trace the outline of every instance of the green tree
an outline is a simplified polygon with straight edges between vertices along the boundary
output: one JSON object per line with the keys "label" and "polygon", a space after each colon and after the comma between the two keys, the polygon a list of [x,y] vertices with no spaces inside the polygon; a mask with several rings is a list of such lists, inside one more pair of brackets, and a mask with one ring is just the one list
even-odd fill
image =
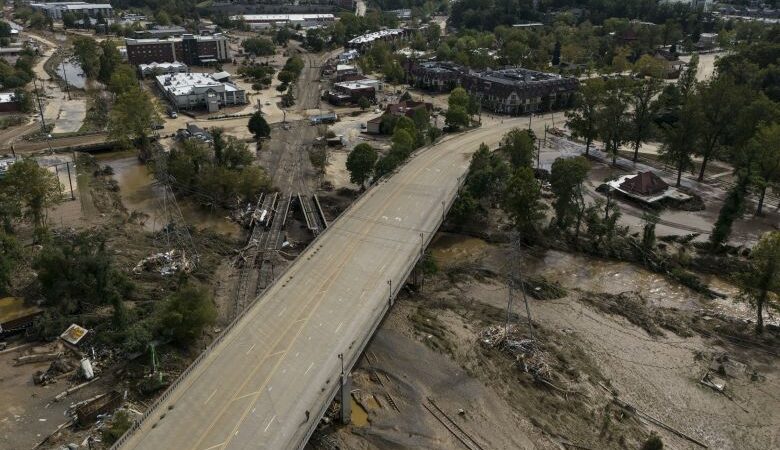
{"label": "green tree", "polygon": [[754,154],[755,168],[752,172],[753,174],[752,180],[759,193],[759,200],[755,215],[762,215],[766,192],[768,187],[780,183],[780,124],[775,123],[760,129],[755,137],[749,145],[747,151]]}
{"label": "green tree", "polygon": [[755,307],[756,315],[756,333],[761,334],[764,328],[763,311],[771,306],[775,308],[779,307],[778,298],[780,294],[780,232],[772,231],[763,235],[752,251],[750,257],[750,265],[748,270],[744,271],[739,278],[742,295]]}
{"label": "green tree", "polygon": [[504,135],[501,144],[501,149],[506,152],[512,165],[516,169],[522,167],[532,167],[535,155],[535,142],[536,138],[533,132],[529,130],[523,130],[515,128]]}
{"label": "green tree", "polygon": [[642,216],[643,223],[642,246],[645,250],[650,250],[654,247],[656,239],[655,229],[657,224],[660,220],[660,217],[656,211],[645,211]]}
{"label": "green tree", "polygon": [[629,97],[630,103],[632,110],[630,114],[628,126],[628,132],[629,138],[633,145],[634,152],[633,161],[637,162],[640,145],[650,137],[652,130],[652,121],[656,114],[656,105],[654,101],[655,96],[660,92],[662,86],[661,82],[656,79],[648,79],[640,82],[631,89]]}
{"label": "green tree", "polygon": [[503,196],[506,189],[506,184],[511,174],[508,164],[498,155],[490,152],[489,147],[483,142],[472,156],[469,171],[465,181],[465,191],[468,192],[473,199],[481,201],[486,201],[492,205],[496,203]]}
{"label": "green tree", "polygon": [[465,108],[458,106],[455,106],[448,108],[445,114],[445,121],[446,125],[455,129],[465,126],[469,126],[469,116]]}
{"label": "green tree", "polygon": [[655,79],[660,79],[664,77],[665,71],[665,66],[663,61],[648,54],[645,54],[635,62],[633,72],[643,77],[651,77]]}
{"label": "green tree", "polygon": [[100,49],[98,80],[104,83],[108,83],[111,79],[115,71],[122,63],[121,55],[114,41],[109,39],[99,43]]}
{"label": "green tree", "polygon": [[539,222],[544,218],[545,205],[541,200],[541,193],[539,184],[535,178],[533,170],[528,167],[521,167],[509,178],[503,198],[502,205],[503,210],[509,215],[514,227],[524,239],[535,237],[538,233]]}
{"label": "green tree", "polygon": [[275,53],[274,45],[272,41],[268,39],[260,37],[252,37],[244,40],[241,44],[245,52],[259,56],[269,56]]}
{"label": "green tree", "polygon": [[74,53],[85,75],[89,78],[94,78],[99,74],[101,65],[100,60],[101,54],[100,47],[94,39],[84,36],[76,36],[73,42]]}
{"label": "green tree", "polygon": [[703,180],[708,162],[712,159],[719,157],[727,137],[731,135],[734,124],[734,118],[740,116],[740,111],[745,103],[751,96],[750,91],[741,86],[737,86],[729,76],[720,76],[700,85],[696,95],[698,113],[701,117],[698,128],[699,142],[694,148],[697,155],[701,157],[702,161],[698,177],[699,182]]}
{"label": "green tree", "polygon": [[685,69],[678,78],[677,86],[682,99],[681,103],[684,103],[690,97],[694,95],[698,85],[696,77],[698,69],[699,58],[697,54],[694,54],[691,58]]}
{"label": "green tree", "polygon": [[248,147],[246,143],[233,136],[227,136],[220,150],[220,157],[216,160],[216,149],[215,152],[216,165],[233,170],[238,170],[250,166],[255,159]]}
{"label": "green tree", "polygon": [[76,15],[72,12],[68,11],[69,12],[65,12],[62,16],[63,27],[64,29],[73,28],[75,27],[77,19]]}
{"label": "green tree", "polygon": [[318,148],[313,148],[309,150],[309,159],[312,165],[317,171],[317,173],[321,175],[325,173],[325,170],[327,163],[328,156],[326,147],[320,147]]}
{"label": "green tree", "polygon": [[162,120],[155,104],[147,92],[136,87],[118,95],[109,118],[109,136],[117,141],[123,146],[128,147],[135,145],[139,148],[142,159],[147,159],[150,145],[149,135],[152,133],[154,125]]}
{"label": "green tree", "polygon": [[453,89],[448,99],[448,109],[445,115],[445,121],[448,125],[457,129],[462,126],[468,126],[470,119],[469,109],[471,104],[471,99],[465,89],[460,87]]}
{"label": "green tree", "polygon": [[277,45],[286,46],[288,42],[294,35],[293,31],[286,27],[280,27],[276,32],[273,39]]}
{"label": "green tree", "polygon": [[366,97],[362,96],[358,99],[358,105],[360,109],[364,111],[368,109],[371,105],[369,101]]}
{"label": "green tree", "polygon": [[27,113],[32,112],[34,107],[32,97],[28,92],[23,89],[16,89],[14,92],[14,99],[18,102],[20,111]]}
{"label": "green tree", "polygon": [[585,208],[584,193],[584,186],[590,166],[588,160],[582,156],[573,158],[556,158],[551,168],[550,184],[554,197],[553,206],[556,216],[556,225],[562,230],[568,230],[571,226],[575,226],[575,238],[578,238]]}
{"label": "green tree", "polygon": [[628,104],[625,93],[620,87],[613,87],[606,92],[602,106],[597,112],[596,124],[597,128],[597,134],[605,144],[605,152],[612,157],[612,163],[615,164],[621,145],[627,141],[628,133],[627,106]]}
{"label": "green tree", "polygon": [[712,230],[710,237],[710,243],[713,250],[717,251],[728,239],[731,233],[733,224],[744,212],[746,204],[746,197],[748,190],[751,177],[739,170],[737,177],[737,182],[728,192]]}
{"label": "green tree", "polygon": [[248,125],[249,131],[256,137],[254,138],[258,140],[262,138],[266,138],[270,136],[271,131],[270,127],[260,111],[256,111],[250,118]]}
{"label": "green tree", "polygon": [[4,177],[0,179],[0,191],[5,199],[12,202],[12,207],[3,209],[17,211],[33,225],[39,238],[46,230],[46,209],[62,200],[61,186],[55,174],[45,168],[40,166],[37,161],[31,158],[27,158],[18,161],[11,165]]}
{"label": "green tree", "polygon": [[290,72],[283,70],[278,73],[277,77],[278,77],[279,81],[285,84],[291,83],[296,78],[294,74]]}
{"label": "green tree", "polygon": [[0,294],[4,295],[8,293],[13,273],[21,256],[20,248],[16,239],[11,235],[4,231],[0,231]]}
{"label": "green tree", "polygon": [[160,318],[166,334],[170,335],[179,345],[185,346],[194,343],[200,336],[205,328],[215,322],[217,311],[210,294],[206,288],[190,283],[184,283],[179,289],[164,300]]}
{"label": "green tree", "polygon": [[163,26],[168,26],[172,23],[170,17],[166,11],[161,10],[156,12],[155,16],[155,20],[158,25]]}
{"label": "green tree", "polygon": [[679,119],[675,123],[662,126],[661,130],[662,134],[662,145],[658,152],[661,160],[674,166],[677,172],[676,185],[679,188],[681,181],[681,176],[683,171],[693,167],[693,163],[692,156],[695,150],[698,138],[699,128],[701,123],[698,109],[692,101],[688,100],[682,109]]}
{"label": "green tree", "polygon": [[99,234],[85,232],[78,235],[72,240],[64,240],[56,244],[46,245],[33,264],[38,274],[37,280],[43,296],[49,304],[55,306],[65,314],[76,314],[91,310],[100,305],[111,305],[114,309],[114,325],[125,326],[123,300],[133,290],[133,285],[114,265],[113,259],[106,247],[105,238]]}
{"label": "green tree", "polygon": [[391,151],[395,152],[400,155],[401,162],[408,157],[415,148],[415,141],[411,134],[406,129],[396,126],[396,128],[391,139],[392,142]]}
{"label": "green tree", "polygon": [[571,131],[573,137],[584,139],[586,144],[585,154],[589,156],[589,150],[593,142],[598,136],[598,129],[599,111],[602,105],[606,92],[606,87],[604,81],[600,79],[594,79],[583,84],[576,96],[575,101],[575,108],[566,112],[567,126]]}
{"label": "green tree", "polygon": [[374,167],[378,158],[378,153],[373,147],[366,143],[360,143],[349,154],[346,163],[346,167],[350,174],[350,181],[361,186],[361,189],[365,187],[365,183],[374,171]]}
{"label": "green tree", "polygon": [[108,81],[108,90],[117,96],[133,91],[138,88],[138,82],[135,69],[131,66],[127,64],[119,64],[112,72]]}

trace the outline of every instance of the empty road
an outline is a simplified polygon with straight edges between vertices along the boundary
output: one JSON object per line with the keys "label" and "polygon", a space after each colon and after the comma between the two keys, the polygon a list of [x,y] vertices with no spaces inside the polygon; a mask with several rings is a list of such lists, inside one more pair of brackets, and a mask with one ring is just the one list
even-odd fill
{"label": "empty road", "polygon": [[447,138],[413,158],[396,174],[373,188],[335,221],[246,312],[161,400],[137,429],[119,442],[122,449],[273,449],[296,448],[305,443],[338,387],[342,353],[347,370],[352,366],[389,306],[390,279],[394,296],[442,219],[444,206],[453,200],[459,179],[467,170],[471,154],[482,141],[493,147],[510,127],[527,125],[527,118],[494,122],[482,129]]}

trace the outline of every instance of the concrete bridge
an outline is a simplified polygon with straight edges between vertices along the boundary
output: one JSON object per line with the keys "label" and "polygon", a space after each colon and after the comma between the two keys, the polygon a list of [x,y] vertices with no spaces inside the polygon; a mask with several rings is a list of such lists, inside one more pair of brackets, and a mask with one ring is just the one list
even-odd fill
{"label": "concrete bridge", "polygon": [[448,137],[436,145],[419,152],[394,175],[371,189],[327,228],[250,308],[232,323],[147,412],[143,418],[113,448],[134,449],[301,449],[305,444],[374,333],[453,202],[472,155],[482,141],[494,147],[506,131],[526,120],[508,120],[467,133]]}

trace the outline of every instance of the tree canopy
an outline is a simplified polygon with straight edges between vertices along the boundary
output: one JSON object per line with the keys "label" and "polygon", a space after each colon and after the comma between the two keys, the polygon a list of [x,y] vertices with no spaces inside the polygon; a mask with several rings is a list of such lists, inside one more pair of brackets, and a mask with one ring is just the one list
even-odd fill
{"label": "tree canopy", "polygon": [[349,154],[346,163],[346,167],[350,174],[350,182],[357,184],[363,188],[366,182],[373,172],[378,156],[376,149],[366,143],[360,143]]}

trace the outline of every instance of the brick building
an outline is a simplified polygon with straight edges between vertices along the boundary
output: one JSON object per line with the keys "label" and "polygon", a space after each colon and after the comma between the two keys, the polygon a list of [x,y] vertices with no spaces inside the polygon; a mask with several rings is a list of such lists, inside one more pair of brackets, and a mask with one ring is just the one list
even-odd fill
{"label": "brick building", "polygon": [[227,38],[221,34],[217,34],[210,36],[197,36],[190,34],[186,34],[181,37],[171,37],[164,39],[125,39],[126,44],[128,61],[134,65],[157,63],[165,63],[182,62],[187,65],[204,65],[213,64],[219,61],[225,61],[230,59],[230,55]]}
{"label": "brick building", "polygon": [[413,85],[425,89],[447,92],[461,85],[469,94],[478,100],[484,109],[501,114],[517,115],[534,112],[559,109],[569,106],[579,85],[577,79],[554,74],[513,67],[475,71],[447,62],[428,61],[420,63],[413,63],[409,68],[409,75]]}

